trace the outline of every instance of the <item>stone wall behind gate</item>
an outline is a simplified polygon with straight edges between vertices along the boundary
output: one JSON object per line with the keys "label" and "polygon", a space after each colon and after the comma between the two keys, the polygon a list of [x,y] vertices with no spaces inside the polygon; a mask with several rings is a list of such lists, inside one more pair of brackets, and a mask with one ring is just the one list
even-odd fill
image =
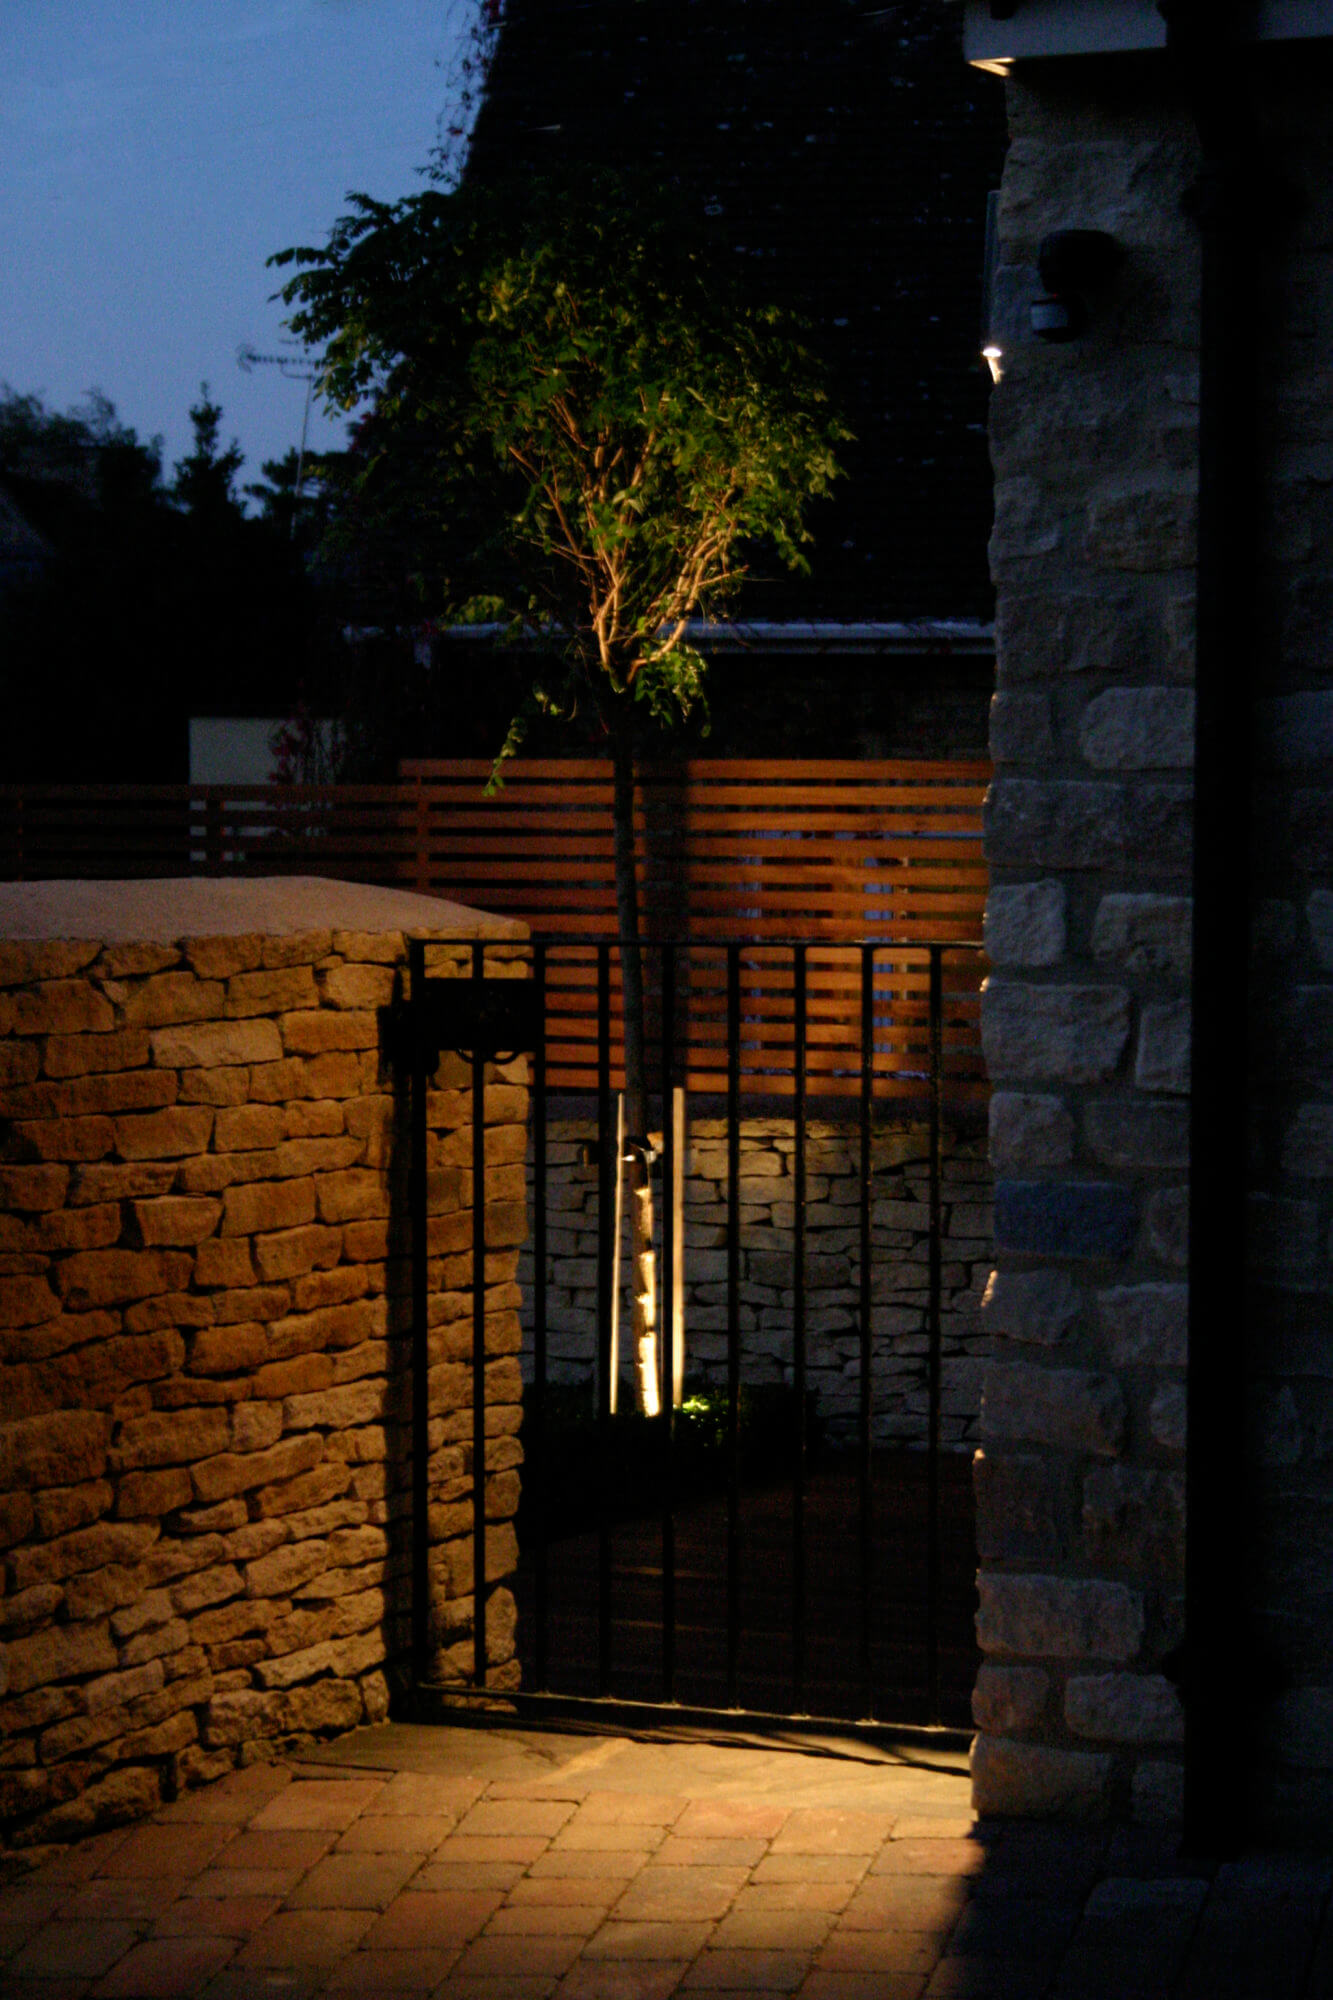
{"label": "stone wall behind gate", "polygon": [[[410,1410],[405,1107],[393,1095],[378,1019],[406,956],[402,932],[187,937],[174,942],[0,944],[0,1575],[0,1846],[47,1843],[140,1811],[221,1771],[386,1713],[407,1647]],[[446,1057],[429,1100],[432,1629],[438,1673],[471,1669],[471,1102],[465,1065]],[[513,1678],[512,1529],[520,1456],[516,1256],[526,1228],[522,1160],[527,1095],[520,1062],[488,1087],[488,1476],[491,1678]],[[467,969],[461,953],[438,950],[431,970]]]}
{"label": "stone wall behind gate", "polygon": [[[872,1293],[874,1436],[881,1445],[924,1443],[927,1429],[927,1298],[929,1243],[929,1129],[923,1119],[878,1113],[872,1136]],[[807,1346],[809,1382],[826,1435],[835,1442],[856,1432],[859,1376],[860,1140],[855,1119],[814,1112],[807,1123]],[[740,1336],[742,1379],[746,1384],[791,1382],[794,1132],[791,1117],[744,1115],[740,1135]],[[975,1438],[984,1358],[991,1348],[977,1314],[988,1271],[992,1218],[983,1113],[946,1124],[943,1151],[943,1440],[956,1448]],[[597,1341],[597,1167],[586,1162],[596,1117],[565,1115],[553,1100],[548,1125],[548,1367],[552,1383],[593,1383]],[[686,1380],[722,1388],[727,1380],[727,1127],[717,1116],[689,1119],[685,1188]],[[525,1306],[525,1371],[531,1376],[531,1249],[519,1263]],[[622,1364],[629,1384],[628,1293],[622,1302]],[[622,1272],[629,1272],[629,1224],[625,1221]],[[661,1191],[656,1196],[660,1245]]]}

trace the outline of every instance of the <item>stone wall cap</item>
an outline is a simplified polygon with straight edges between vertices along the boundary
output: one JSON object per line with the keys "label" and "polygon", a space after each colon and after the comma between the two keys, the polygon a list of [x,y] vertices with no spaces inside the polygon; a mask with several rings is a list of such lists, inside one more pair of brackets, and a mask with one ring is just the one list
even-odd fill
{"label": "stone wall cap", "polygon": [[309,934],[333,930],[472,938],[524,939],[529,927],[518,919],[488,914],[444,899],[395,888],[307,876],[0,882],[0,940],[93,939],[103,943],[146,942],[169,944],[215,936]]}

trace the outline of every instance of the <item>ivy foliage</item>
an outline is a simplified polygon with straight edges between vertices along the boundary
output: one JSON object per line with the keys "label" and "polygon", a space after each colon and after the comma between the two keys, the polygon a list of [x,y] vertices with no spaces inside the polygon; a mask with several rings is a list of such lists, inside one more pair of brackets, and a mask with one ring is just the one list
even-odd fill
{"label": "ivy foliage", "polygon": [[[354,194],[325,246],[287,249],[270,261],[299,268],[282,290],[294,332],[322,352],[321,389],[331,409],[365,412],[343,470],[356,492],[343,517],[402,547],[425,612],[448,621],[496,621],[544,639],[551,671],[538,673],[529,706],[567,716],[582,707],[615,734],[635,711],[669,726],[702,701],[704,662],[686,638],[689,618],[719,615],[756,562],[805,567],[806,506],[836,478],[835,446],[848,434],[830,408],[820,368],[782,313],[745,303],[658,192],[606,172],[505,186],[432,188],[391,204]],[[518,717],[505,750],[517,748],[525,719]]]}

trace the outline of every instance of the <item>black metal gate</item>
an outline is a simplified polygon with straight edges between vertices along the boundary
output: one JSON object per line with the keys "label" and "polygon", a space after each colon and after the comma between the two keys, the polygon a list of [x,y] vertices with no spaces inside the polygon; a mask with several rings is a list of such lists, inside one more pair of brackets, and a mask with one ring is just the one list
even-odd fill
{"label": "black metal gate", "polygon": [[[428,979],[424,943],[412,942],[401,1051],[410,1063],[414,1486],[413,1630],[419,1714],[428,1715],[495,1698],[480,1682],[428,1682],[427,1084],[443,1049],[471,1063],[474,1659],[486,1660],[485,1143],[487,1064],[531,1054],[531,1265],[518,1597],[523,1688],[505,1698],[534,1713],[571,1712],[616,1724],[673,1719],[736,1727],[964,1728],[971,1677],[974,1550],[966,1454],[942,1450],[943,1156],[951,1105],[982,1094],[976,1023],[978,946],[968,943],[834,945],[822,940],[644,946],[657,1182],[661,1192],[659,1416],[617,1409],[617,1177],[627,1146],[617,1127],[619,948],[605,939],[534,942],[527,979],[487,977],[487,945],[471,944],[471,979]],[[876,1263],[872,1150],[877,1120],[895,1099],[928,1127],[924,1421],[910,1451],[876,1448],[873,1322]],[[838,1109],[857,1170],[854,1430],[835,1450],[820,1445],[809,1380],[808,1131],[812,1104]],[[780,1105],[791,1120],[790,1355],[760,1449],[751,1436],[742,1329],[742,1119],[754,1104]],[[596,1341],[585,1406],[570,1423],[570,1395],[550,1377],[549,1121],[573,1104],[587,1111],[596,1176]],[[725,1124],[725,1381],[710,1398],[689,1397],[681,1289],[682,1100]]]}

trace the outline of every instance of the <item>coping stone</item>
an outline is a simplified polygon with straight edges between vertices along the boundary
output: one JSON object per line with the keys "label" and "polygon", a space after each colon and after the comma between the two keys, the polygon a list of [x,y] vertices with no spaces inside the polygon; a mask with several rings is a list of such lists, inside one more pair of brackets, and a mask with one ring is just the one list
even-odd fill
{"label": "coping stone", "polygon": [[518,919],[488,914],[444,899],[394,888],[309,876],[235,878],[195,877],[161,879],[0,882],[0,940],[96,940],[103,943],[153,942],[172,945],[188,939],[238,935],[298,935],[333,930],[477,938],[524,939],[529,927]]}

